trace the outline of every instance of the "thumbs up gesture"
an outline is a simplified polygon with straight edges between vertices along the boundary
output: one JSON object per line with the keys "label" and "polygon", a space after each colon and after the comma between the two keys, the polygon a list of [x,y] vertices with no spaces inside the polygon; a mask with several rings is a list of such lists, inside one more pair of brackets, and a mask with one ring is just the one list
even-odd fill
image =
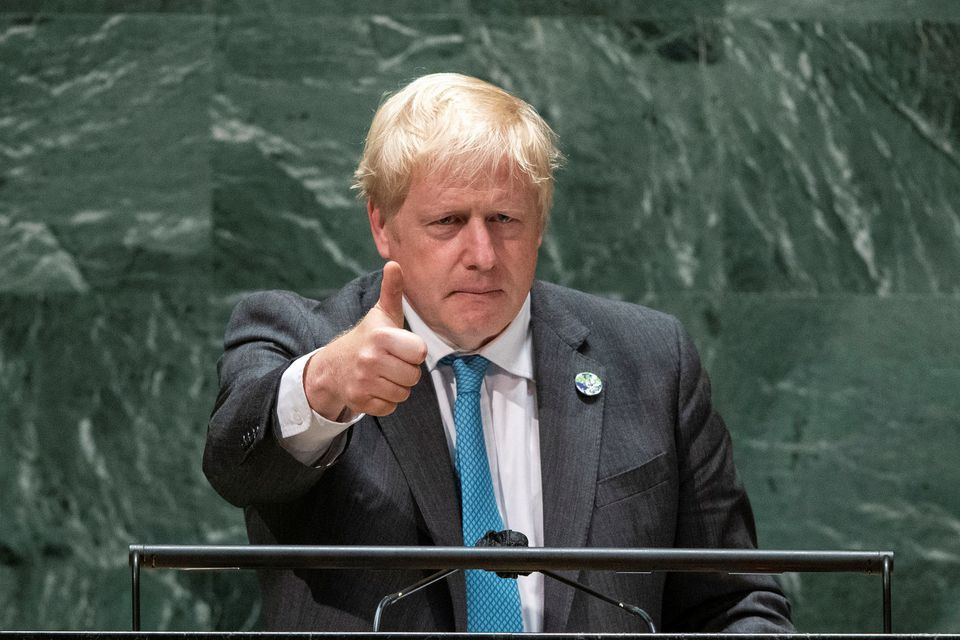
{"label": "thumbs up gesture", "polygon": [[380,297],[372,312],[377,309],[384,314],[394,327],[402,329],[403,325],[402,297],[403,291],[403,274],[400,265],[394,261],[390,261],[384,266]]}
{"label": "thumbs up gesture", "polygon": [[385,265],[379,301],[359,323],[312,356],[304,371],[303,383],[307,398],[314,411],[331,420],[337,420],[346,408],[353,413],[365,413],[379,416],[388,415],[394,411],[397,405],[409,397],[411,388],[420,380],[420,365],[425,359],[427,351],[425,342],[418,336],[404,329],[402,304],[403,274],[399,264],[391,261]]}

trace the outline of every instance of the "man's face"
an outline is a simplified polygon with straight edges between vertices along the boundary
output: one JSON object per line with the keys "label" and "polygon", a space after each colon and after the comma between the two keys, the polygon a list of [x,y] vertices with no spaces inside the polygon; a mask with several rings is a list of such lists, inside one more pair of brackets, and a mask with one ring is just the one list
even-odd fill
{"label": "man's face", "polygon": [[368,204],[368,212],[375,243],[381,256],[399,263],[403,271],[404,295],[428,326],[458,348],[465,350],[476,349],[500,334],[516,315],[532,285],[542,235],[534,189],[524,180],[512,177],[508,171],[492,171],[476,180],[457,179],[441,173],[429,175],[415,174],[407,197],[395,215],[386,222],[375,203]]}

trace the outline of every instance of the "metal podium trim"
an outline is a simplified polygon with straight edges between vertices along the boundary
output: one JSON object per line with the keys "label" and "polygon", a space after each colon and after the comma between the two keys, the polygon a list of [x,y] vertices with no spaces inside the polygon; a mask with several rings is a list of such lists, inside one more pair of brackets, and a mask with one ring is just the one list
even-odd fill
{"label": "metal podium trim", "polygon": [[140,573],[142,569],[206,570],[249,569],[409,569],[480,569],[510,572],[572,570],[605,570],[623,572],[685,572],[774,574],[786,572],[830,572],[881,575],[883,595],[883,633],[892,634],[892,577],[894,553],[890,551],[824,551],[717,549],[532,548],[341,546],[170,545],[129,545],[132,597],[132,629],[140,632]]}

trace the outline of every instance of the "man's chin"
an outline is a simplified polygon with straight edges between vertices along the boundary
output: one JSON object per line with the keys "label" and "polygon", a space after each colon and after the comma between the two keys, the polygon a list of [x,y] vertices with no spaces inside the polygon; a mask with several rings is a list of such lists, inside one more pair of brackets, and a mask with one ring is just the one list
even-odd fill
{"label": "man's chin", "polygon": [[497,337],[505,329],[509,322],[502,325],[496,322],[484,322],[470,323],[461,321],[450,331],[450,335],[446,336],[447,340],[459,350],[464,351],[471,351],[479,349]]}
{"label": "man's chin", "polygon": [[461,350],[466,351],[478,349],[500,335],[513,319],[519,309],[508,309],[510,305],[503,291],[494,294],[481,296],[467,295],[459,295],[449,296],[445,301],[441,318],[443,330],[436,332],[442,334],[447,341]]}

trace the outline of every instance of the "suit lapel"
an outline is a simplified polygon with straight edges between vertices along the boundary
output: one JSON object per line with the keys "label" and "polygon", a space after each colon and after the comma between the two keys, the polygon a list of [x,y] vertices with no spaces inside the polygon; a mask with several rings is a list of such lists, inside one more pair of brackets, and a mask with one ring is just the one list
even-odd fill
{"label": "suit lapel", "polygon": [[[434,544],[438,546],[462,546],[462,535],[459,493],[455,471],[451,460],[431,376],[423,366],[421,377],[407,401],[398,405],[393,414],[376,419],[387,442],[396,458]],[[461,572],[448,579],[457,630],[466,630],[466,601],[464,576]],[[366,291],[363,302],[364,309],[369,310],[379,297],[379,281],[376,287]]]}
{"label": "suit lapel", "polygon": [[408,400],[400,404],[392,415],[378,418],[382,431],[402,470],[434,543],[439,546],[462,546],[459,502],[455,474],[449,453],[430,375],[424,370],[419,383],[414,387]]}
{"label": "suit lapel", "polygon": [[[590,371],[604,380],[605,372],[601,365],[578,351],[589,330],[553,301],[549,294],[539,282],[533,287],[532,318],[541,454],[541,468],[543,499],[544,543],[546,547],[585,547],[594,505],[603,418],[603,393],[589,398],[578,393],[573,380],[578,372]],[[573,590],[547,578],[545,582],[544,632],[561,632],[565,629],[573,598]]]}

